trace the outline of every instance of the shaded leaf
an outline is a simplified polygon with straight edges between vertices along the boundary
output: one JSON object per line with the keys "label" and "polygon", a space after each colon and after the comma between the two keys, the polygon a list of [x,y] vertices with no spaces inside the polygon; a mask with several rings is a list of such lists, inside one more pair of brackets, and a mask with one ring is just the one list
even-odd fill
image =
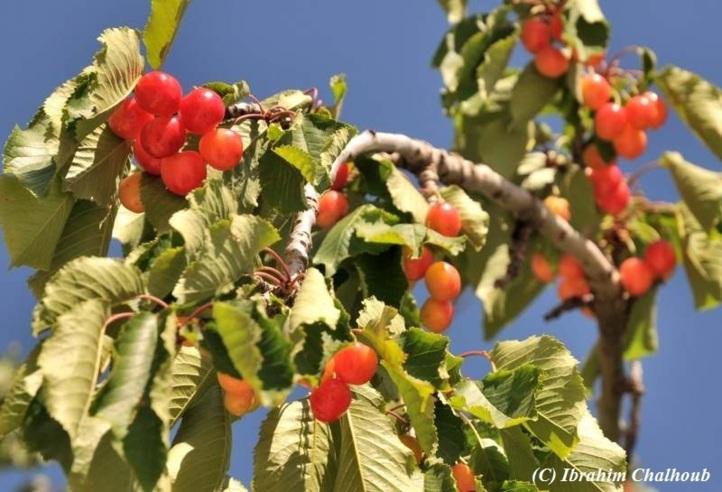
{"label": "shaded leaf", "polygon": [[143,33],[143,39],[146,49],[149,64],[155,69],[160,68],[168,54],[175,37],[180,26],[181,21],[186,9],[190,3],[190,0],[151,0],[151,11]]}

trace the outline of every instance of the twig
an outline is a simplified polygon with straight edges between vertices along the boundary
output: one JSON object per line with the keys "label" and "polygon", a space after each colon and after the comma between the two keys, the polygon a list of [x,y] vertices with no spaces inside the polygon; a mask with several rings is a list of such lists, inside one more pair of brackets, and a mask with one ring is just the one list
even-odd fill
{"label": "twig", "polygon": [[166,302],[159,298],[155,296],[148,294],[141,294],[137,296],[137,299],[150,301],[156,304],[162,308],[166,310],[169,306]]}
{"label": "twig", "polygon": [[466,358],[472,356],[479,356],[484,358],[488,360],[490,360],[490,356],[488,352],[484,350],[468,350],[470,351],[466,351],[459,354],[457,355],[460,357]]}
{"label": "twig", "polygon": [[534,229],[529,222],[521,220],[516,220],[511,236],[510,253],[509,252],[510,260],[505,275],[495,281],[495,287],[499,289],[504,289],[518,276],[525,261],[527,249],[531,238],[534,232]]}
{"label": "twig", "polygon": [[408,426],[409,422],[404,418],[396,413],[390,410],[386,410],[386,414],[395,418],[400,422],[406,426]]}
{"label": "twig", "polygon": [[631,396],[631,402],[629,420],[625,435],[625,449],[627,453],[627,459],[630,463],[638,439],[641,417],[641,404],[645,389],[643,382],[643,371],[641,361],[636,360],[631,362],[628,384],[628,391]]}
{"label": "twig", "polygon": [[586,307],[590,307],[593,303],[594,298],[592,294],[588,294],[578,297],[573,297],[565,300],[546,313],[543,318],[547,322],[558,318],[567,312]]}
{"label": "twig", "polygon": [[[297,214],[295,221],[286,250],[286,261],[288,268],[289,279],[293,282],[307,267],[309,260],[309,254],[312,247],[312,230],[316,220],[316,216],[318,208],[318,193],[312,185],[307,184],[304,188],[307,209]],[[335,175],[338,170],[338,165],[331,173],[331,181],[335,180]]]}

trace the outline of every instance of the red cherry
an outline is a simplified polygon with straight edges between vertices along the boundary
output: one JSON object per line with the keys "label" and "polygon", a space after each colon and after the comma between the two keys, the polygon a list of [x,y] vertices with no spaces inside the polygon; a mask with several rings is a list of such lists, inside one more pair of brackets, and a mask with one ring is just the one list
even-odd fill
{"label": "red cherry", "polygon": [[245,392],[250,385],[244,380],[230,375],[222,372],[217,372],[217,379],[220,386],[225,392],[234,393],[240,393]]}
{"label": "red cherry", "polygon": [[427,246],[422,247],[421,255],[417,258],[412,258],[410,249],[405,246],[404,250],[403,269],[409,281],[415,281],[423,278],[429,266],[433,263],[434,259],[432,252]]}
{"label": "red cherry", "polygon": [[467,464],[459,462],[452,467],[452,474],[456,482],[459,492],[476,492],[476,485],[473,471],[471,469]]}
{"label": "red cherry", "polygon": [[665,124],[667,117],[667,109],[665,103],[655,92],[647,91],[644,95],[652,104],[654,108],[650,115],[649,126],[654,129],[658,129]]}
{"label": "red cherry", "polygon": [[225,107],[223,101],[219,95],[210,89],[204,88],[196,88],[183,98],[180,104],[180,114],[184,124],[189,132],[200,135],[210,131],[223,121],[225,114]]}
{"label": "red cherry", "polygon": [[136,162],[143,170],[149,174],[157,176],[160,175],[161,165],[162,159],[151,156],[143,147],[139,139],[133,140],[133,152]]}
{"label": "red cherry", "polygon": [[558,296],[563,301],[577,297],[582,297],[591,292],[588,282],[584,277],[565,277],[562,278],[558,287]]}
{"label": "red cherry", "polygon": [[556,78],[566,73],[569,67],[569,61],[560,50],[550,45],[543,48],[536,53],[534,60],[535,65],[539,73],[548,78]]}
{"label": "red cherry", "polygon": [[594,53],[589,55],[584,63],[587,67],[596,68],[601,65],[605,58],[605,52]]}
{"label": "red cherry", "polygon": [[343,193],[333,190],[328,190],[321,195],[319,202],[318,213],[316,223],[320,228],[327,229],[331,227],[343,217],[347,214],[349,205],[346,197]]}
{"label": "red cherry", "polygon": [[424,326],[431,331],[437,333],[442,333],[448,329],[452,321],[454,313],[454,307],[452,302],[447,300],[437,300],[432,298],[428,298],[423,305],[420,312],[421,321]]}
{"label": "red cherry", "polygon": [[551,37],[557,40],[561,40],[563,32],[563,20],[562,16],[560,12],[554,12],[549,19],[549,26]]}
{"label": "red cherry", "polygon": [[544,283],[548,283],[552,281],[556,274],[554,269],[544,255],[540,253],[534,253],[531,258],[531,269],[535,277],[540,281]]}
{"label": "red cherry", "polygon": [[147,153],[154,157],[159,158],[167,157],[177,152],[185,144],[185,129],[181,121],[176,115],[172,117],[156,117],[144,126],[140,135],[140,141]]}
{"label": "red cherry", "polygon": [[618,215],[626,209],[631,199],[631,194],[626,181],[621,181],[606,194],[600,195],[595,193],[595,198],[600,209],[612,215]]}
{"label": "red cherry", "polygon": [[595,130],[598,136],[605,140],[612,140],[621,134],[624,129],[627,120],[626,113],[623,107],[615,103],[610,102],[603,105],[597,112],[595,116]]}
{"label": "red cherry", "polygon": [[555,215],[567,221],[571,220],[571,211],[569,202],[565,198],[554,196],[547,196],[544,201],[545,206]]}
{"label": "red cherry", "polygon": [[349,174],[349,163],[342,163],[338,169],[332,187],[333,190],[340,190],[344,188],[348,182]]}
{"label": "red cherry", "polygon": [[141,200],[140,187],[142,176],[142,172],[138,172],[131,174],[122,180],[119,185],[119,199],[122,205],[127,209],[135,213],[140,213],[144,212],[144,206],[142,200]]}
{"label": "red cherry", "polygon": [[222,171],[230,170],[240,163],[243,152],[243,143],[240,135],[231,130],[223,128],[218,128],[204,134],[199,143],[199,151],[201,155],[210,166]]}
{"label": "red cherry", "polygon": [[328,380],[336,378],[335,371],[335,361],[333,357],[331,357],[326,364],[323,372],[320,379],[320,383],[323,383]]}
{"label": "red cherry", "polygon": [[644,94],[640,95],[636,95],[629,99],[625,106],[627,116],[627,120],[629,124],[638,129],[645,129],[649,127],[656,111],[655,104]]}
{"label": "red cherry", "polygon": [[623,261],[619,268],[621,285],[633,296],[639,296],[643,295],[649,290],[653,283],[654,279],[654,273],[650,267],[640,258],[632,257]]}
{"label": "red cherry", "polygon": [[586,166],[593,170],[605,168],[616,164],[612,161],[613,162],[608,162],[604,160],[595,144],[589,144],[584,150],[582,154],[582,160],[585,165]]}
{"label": "red cherry", "polygon": [[523,44],[528,51],[532,53],[536,53],[550,44],[551,32],[550,25],[538,16],[525,21],[522,25],[521,39]]}
{"label": "red cherry", "polygon": [[644,260],[653,272],[658,280],[666,280],[671,276],[676,266],[676,254],[674,249],[670,243],[664,240],[657,240],[646,247]]}
{"label": "red cherry", "polygon": [[620,135],[613,140],[614,148],[618,155],[630,159],[635,159],[639,157],[645,152],[647,144],[647,137],[645,131],[637,129],[630,124],[627,124]]}
{"label": "red cherry", "polygon": [[427,213],[426,222],[428,227],[446,236],[455,237],[460,233],[462,226],[462,221],[459,211],[452,205],[447,202],[441,201],[432,204],[429,208]]}
{"label": "red cherry", "polygon": [[612,87],[606,79],[597,73],[592,73],[584,76],[581,81],[582,100],[585,105],[595,111],[600,109],[603,105],[609,101],[612,93]]}
{"label": "red cherry", "polygon": [[311,409],[316,420],[326,423],[330,423],[338,420],[349,407],[351,402],[352,397],[351,392],[347,384],[337,379],[329,379],[322,383],[315,389],[311,393],[309,398]]}
{"label": "red cherry", "polygon": [[153,115],[142,109],[135,98],[129,98],[124,101],[113,113],[108,120],[108,124],[113,133],[121,138],[128,140],[136,139],[145,125],[153,119]]}
{"label": "red cherry", "polygon": [[612,192],[620,182],[624,181],[624,177],[621,171],[617,165],[610,165],[602,168],[594,169],[591,173],[589,177],[593,184],[595,195],[604,197],[603,196]]}
{"label": "red cherry", "polygon": [[251,411],[255,408],[256,399],[255,394],[251,387],[251,391],[247,393],[233,393],[225,392],[223,400],[225,409],[230,414],[236,417],[240,417]]}
{"label": "red cherry", "polygon": [[378,358],[376,352],[370,347],[364,344],[357,342],[338,351],[333,357],[336,376],[342,381],[348,384],[361,385],[367,383],[374,375],[378,367]]}
{"label": "red cherry", "polygon": [[200,154],[194,151],[184,151],[162,159],[161,170],[161,177],[167,189],[176,194],[184,196],[201,185],[206,177],[206,166]]}
{"label": "red cherry", "polygon": [[566,279],[575,278],[584,278],[584,270],[582,264],[573,256],[569,254],[564,254],[560,260],[558,270],[561,277]]}
{"label": "red cherry", "polygon": [[179,82],[173,77],[166,73],[158,71],[153,71],[143,76],[136,85],[135,92],[135,96],[140,106],[146,111],[156,116],[167,117],[171,116],[178,111],[182,96],[182,88]]}
{"label": "red cherry", "polygon": [[437,261],[428,268],[425,275],[425,280],[427,288],[432,298],[441,301],[452,300],[460,294],[461,290],[461,278],[457,269],[452,265],[443,261]]}

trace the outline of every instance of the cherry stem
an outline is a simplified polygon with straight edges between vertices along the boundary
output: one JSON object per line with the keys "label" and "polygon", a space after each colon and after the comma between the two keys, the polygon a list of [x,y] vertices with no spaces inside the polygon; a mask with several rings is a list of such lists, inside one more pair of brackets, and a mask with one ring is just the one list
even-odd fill
{"label": "cherry stem", "polygon": [[107,318],[105,322],[101,331],[105,331],[105,329],[113,323],[120,320],[127,319],[131,318],[138,313],[131,311],[127,312],[123,312],[114,314]]}
{"label": "cherry stem", "polygon": [[156,304],[161,307],[161,308],[166,309],[169,307],[168,303],[157,297],[149,294],[142,294],[135,297],[138,299],[150,301]]}
{"label": "cherry stem", "polygon": [[403,403],[402,403],[395,406],[388,410],[394,412],[395,411],[405,407],[406,405]]}
{"label": "cherry stem", "polygon": [[659,169],[662,167],[659,161],[651,161],[639,167],[627,180],[630,187],[634,187],[641,177],[646,174],[654,170]]}
{"label": "cherry stem", "polygon": [[292,276],[289,267],[285,261],[277,252],[270,248],[264,248],[263,252],[264,251],[271,255],[282,269],[285,274],[286,278],[290,280]]}
{"label": "cherry stem", "polygon": [[631,45],[623,48],[617,52],[612,56],[608,59],[608,63],[611,64],[618,61],[625,55],[629,53],[635,53],[639,51],[641,47],[637,45]]}
{"label": "cherry stem", "polygon": [[277,277],[271,274],[261,271],[254,271],[253,275],[262,279],[278,287],[281,287],[282,283]]}
{"label": "cherry stem", "polygon": [[484,350],[468,350],[457,355],[464,358],[466,358],[472,356],[479,356],[484,358],[488,360],[490,360],[490,356],[488,352]]}
{"label": "cherry stem", "polygon": [[386,414],[395,418],[400,422],[405,425],[408,425],[409,423],[406,419],[394,412],[390,410],[386,410]]}
{"label": "cherry stem", "polygon": [[202,305],[197,308],[188,316],[186,318],[183,322],[178,325],[182,327],[186,325],[190,321],[200,316],[204,312],[209,309],[213,306],[213,302],[209,302]]}
{"label": "cherry stem", "polygon": [[289,279],[286,278],[283,273],[276,269],[272,267],[268,266],[263,266],[256,269],[256,272],[261,272],[275,276],[279,281],[285,282]]}

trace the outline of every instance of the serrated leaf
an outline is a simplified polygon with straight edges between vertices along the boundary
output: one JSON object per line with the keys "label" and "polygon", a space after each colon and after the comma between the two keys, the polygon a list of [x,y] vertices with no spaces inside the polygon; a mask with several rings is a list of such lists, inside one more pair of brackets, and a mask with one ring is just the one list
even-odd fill
{"label": "serrated leaf", "polygon": [[250,88],[246,81],[241,81],[234,83],[229,83],[221,81],[214,81],[203,84],[204,86],[212,90],[220,95],[226,107],[230,106],[239,102],[245,98],[250,94]]}
{"label": "serrated leaf", "polygon": [[48,138],[48,132],[53,130],[46,118],[45,119],[25,129],[14,127],[4,147],[4,171],[17,177],[24,187],[36,195],[44,195],[51,183],[56,169],[53,159],[58,150],[59,144],[57,137],[51,134]]}
{"label": "serrated leaf", "polygon": [[690,211],[706,231],[717,225],[722,218],[722,174],[695,165],[687,161],[678,152],[666,152],[660,159],[661,164],[670,170],[682,198]]}
{"label": "serrated leaf", "polygon": [[440,464],[433,464],[424,474],[423,492],[456,492],[458,491],[454,477],[453,477],[449,466]]}
{"label": "serrated leaf", "polygon": [[117,239],[123,247],[124,253],[127,253],[139,245],[142,240],[146,225],[146,221],[145,214],[138,214],[130,211],[121,205],[118,207],[112,229],[112,238]]}
{"label": "serrated leaf", "polygon": [[171,420],[171,424],[175,422],[184,412],[192,402],[198,390],[203,387],[208,379],[213,377],[212,365],[207,357],[203,357],[197,347],[188,347],[182,346],[173,360],[171,372],[172,372],[172,385],[170,411]]}
{"label": "serrated leaf", "polygon": [[361,292],[364,298],[375,297],[381,301],[394,306],[399,306],[407,293],[409,285],[402,268],[402,254],[400,248],[391,248],[376,254],[361,254],[354,258],[353,265],[357,270],[360,282]]}
{"label": "serrated leaf", "polygon": [[306,272],[290,314],[290,326],[291,330],[295,330],[303,325],[311,325],[315,323],[322,323],[331,328],[335,328],[341,314],[339,309],[335,306],[333,298],[327,286],[323,276],[316,268],[309,268]]}
{"label": "serrated leaf", "polygon": [[[271,152],[266,152],[261,158],[259,164],[259,176],[262,187],[261,194],[264,205],[278,209],[279,213],[290,214],[304,210],[306,206],[304,190],[304,176],[299,168],[287,161],[293,157],[289,154],[297,153],[309,159],[311,157],[296,148],[288,146],[289,147],[280,147]],[[284,157],[275,151],[282,150],[289,156]],[[309,170],[313,173],[313,167]],[[279,189],[284,191],[279,193]]]}
{"label": "serrated leaf", "polygon": [[561,87],[560,80],[546,77],[540,74],[535,67],[533,63],[529,63],[522,72],[513,90],[510,105],[510,110],[513,125],[520,126],[525,124],[539,113],[547,103],[549,103]]}
{"label": "serrated leaf", "polygon": [[185,249],[182,247],[169,248],[164,251],[154,260],[148,273],[148,292],[156,297],[163,298],[171,293],[187,264],[186,262]]}
{"label": "serrated leaf", "polygon": [[241,376],[256,388],[262,388],[258,375],[262,361],[262,354],[257,346],[261,339],[261,328],[252,316],[253,305],[249,302],[216,302],[213,306],[213,317],[215,321],[215,329],[221,337],[226,348],[231,361]]}
{"label": "serrated leaf", "polygon": [[480,203],[470,198],[463,189],[455,185],[451,185],[440,190],[441,196],[458,210],[461,217],[462,225],[462,230],[476,250],[480,250],[484,246],[488,232],[489,226],[489,214],[482,208]]}
{"label": "serrated leaf", "polygon": [[188,206],[186,199],[167,191],[160,178],[144,173],[141,182],[141,199],[144,205],[145,211],[145,216],[150,223],[160,233],[166,232],[170,230],[169,221],[174,214]]}
{"label": "serrated leaf", "polygon": [[289,145],[283,145],[274,148],[272,152],[299,171],[305,180],[310,183],[315,184],[316,175],[317,171],[313,156],[300,148]]}
{"label": "serrated leaf", "polygon": [[404,368],[410,375],[419,379],[431,382],[438,389],[448,377],[445,369],[446,351],[450,340],[442,335],[429,332],[413,326],[404,333],[402,349],[408,355],[404,363]]}
{"label": "serrated leaf", "polygon": [[419,255],[423,245],[433,245],[445,250],[450,256],[455,256],[464,250],[466,243],[464,236],[451,237],[445,236],[421,224],[399,224],[391,225],[380,222],[365,222],[356,226],[356,235],[370,243],[401,245],[408,247],[415,255]]}
{"label": "serrated leaf", "polygon": [[460,118],[455,135],[455,149],[469,160],[479,163],[485,163],[506,178],[511,178],[514,174],[518,165],[523,159],[529,149],[527,147],[532,136],[531,125],[513,125],[508,115],[502,113],[492,118],[481,122],[471,118]]}
{"label": "serrated leaf", "polygon": [[657,311],[656,307],[657,299],[657,289],[653,288],[643,296],[634,300],[627,324],[624,358],[628,360],[632,360],[637,359],[651,355],[657,352],[658,346],[657,321],[656,323]]}
{"label": "serrated leaf", "polygon": [[694,298],[696,308],[702,310],[714,308],[722,302],[722,236],[716,231],[709,232],[704,230],[689,210],[681,203],[679,207],[683,232],[682,244],[683,254],[683,263]]}
{"label": "serrated leaf", "polygon": [[534,452],[529,434],[525,433],[520,426],[500,430],[500,435],[504,450],[508,460],[510,478],[518,480],[532,480],[534,471],[540,466]]}
{"label": "serrated leaf", "polygon": [[578,231],[584,235],[590,237],[598,230],[601,216],[595,203],[593,189],[591,182],[586,176],[583,168],[577,168],[565,174],[560,186],[561,195],[569,201],[570,208],[573,212],[569,223]]}
{"label": "serrated leaf", "polygon": [[190,3],[190,0],[151,0],[151,11],[143,33],[143,39],[146,49],[147,56],[149,64],[155,69],[160,68],[168,54],[181,23],[181,21],[186,9]]}
{"label": "serrated leaf", "polygon": [[42,372],[36,360],[43,345],[37,345],[25,361],[16,369],[8,388],[3,394],[0,406],[0,440],[4,439],[8,434],[21,426],[27,410],[39,390],[42,383]]}
{"label": "serrated leaf", "polygon": [[440,400],[437,400],[435,406],[435,425],[438,431],[439,441],[436,455],[448,465],[452,466],[458,462],[460,457],[466,454],[466,439],[464,431],[464,421],[454,413],[451,407]]}
{"label": "serrated leaf", "polygon": [[401,211],[411,214],[415,221],[420,224],[426,223],[426,217],[429,206],[428,202],[418,190],[400,170],[393,166],[392,171],[386,180],[386,186],[393,201],[395,207]]}
{"label": "serrated leaf", "polygon": [[[469,380],[465,380],[456,385],[453,396],[448,400],[452,407],[458,410],[467,412],[484,422],[488,423],[499,429],[503,429],[519,425],[535,417],[536,413],[533,407],[531,409],[527,408],[528,413],[519,412],[514,416],[506,415],[489,400],[482,390],[483,388],[480,383]],[[533,398],[537,387],[532,387],[524,388],[524,392],[521,396],[526,399]],[[508,400],[517,395],[507,395]]]}

